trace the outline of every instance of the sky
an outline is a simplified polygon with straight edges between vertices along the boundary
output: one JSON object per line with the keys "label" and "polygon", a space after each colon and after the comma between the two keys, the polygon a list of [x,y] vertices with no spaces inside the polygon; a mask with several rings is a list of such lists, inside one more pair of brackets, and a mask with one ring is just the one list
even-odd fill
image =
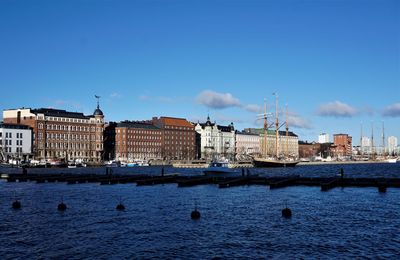
{"label": "sky", "polygon": [[320,133],[346,133],[353,135],[353,144],[358,144],[362,124],[364,135],[370,136],[372,126],[376,137],[382,134],[382,121],[385,125],[385,136],[400,136],[400,0],[281,0],[277,1],[233,0],[197,1],[171,0],[113,1],[90,0],[72,1],[24,1],[0,0],[0,109],[27,107],[35,108],[49,107],[92,114],[96,104],[95,95],[101,96],[100,104],[107,121],[142,120],[158,116],[183,117],[195,122],[204,122],[208,115],[219,124],[234,123],[236,130],[251,127],[262,127],[262,122],[257,119],[266,100],[268,111],[273,112],[276,93],[279,98],[280,120],[284,120],[285,108],[287,104],[290,130],[298,134],[300,140],[315,141]]}

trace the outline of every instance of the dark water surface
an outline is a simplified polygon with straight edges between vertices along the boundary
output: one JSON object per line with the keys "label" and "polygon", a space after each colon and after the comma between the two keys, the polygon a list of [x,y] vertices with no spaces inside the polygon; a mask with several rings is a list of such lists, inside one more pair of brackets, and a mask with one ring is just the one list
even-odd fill
{"label": "dark water surface", "polygon": [[[178,189],[176,184],[137,187],[133,184],[108,185],[90,184],[69,185],[65,184],[8,183],[0,180],[0,259],[16,258],[29,259],[46,258],[67,259],[90,258],[94,259],[115,258],[179,258],[183,259],[234,258],[381,258],[399,259],[400,255],[400,189],[390,187],[386,193],[378,193],[377,188],[336,188],[327,192],[321,192],[319,187],[294,187],[272,190],[267,186],[248,186],[220,189],[212,184]],[[260,174],[285,175],[324,176],[335,175],[342,166],[347,176],[368,177],[384,176],[400,178],[400,164],[364,164],[358,165],[299,166],[293,169],[251,170]],[[202,215],[200,220],[194,221],[189,218],[195,200]],[[286,199],[294,217],[288,220],[280,218]],[[148,168],[138,169],[117,169],[121,174],[133,171],[158,173],[160,168]],[[10,208],[15,194],[22,200],[22,210],[16,210]],[[62,196],[68,207],[67,212],[61,213],[56,210]],[[119,201],[120,196],[127,209],[123,212],[116,212],[115,207]],[[183,172],[193,174],[201,170],[184,170],[168,168],[166,172]],[[96,169],[84,169],[84,171],[96,171]],[[69,171],[79,169],[63,169]]]}

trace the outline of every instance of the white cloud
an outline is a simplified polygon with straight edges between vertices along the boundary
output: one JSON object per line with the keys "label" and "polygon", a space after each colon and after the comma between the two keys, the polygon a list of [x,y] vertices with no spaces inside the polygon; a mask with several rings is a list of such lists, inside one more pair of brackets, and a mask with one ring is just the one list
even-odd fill
{"label": "white cloud", "polygon": [[295,113],[292,113],[292,112],[288,114],[288,121],[289,127],[301,128],[306,129],[311,129],[312,127],[310,120],[306,119]]}
{"label": "white cloud", "polygon": [[243,108],[247,111],[249,112],[260,113],[262,112],[262,107],[258,105],[254,104],[247,104],[249,105],[244,105]]}
{"label": "white cloud", "polygon": [[398,103],[397,103],[390,105],[385,108],[383,112],[383,116],[396,117],[400,117],[400,102]]}
{"label": "white cloud", "polygon": [[229,93],[220,93],[209,90],[206,90],[202,92],[196,97],[196,101],[200,104],[204,105],[210,108],[217,109],[222,109],[230,107],[240,107],[241,105],[240,101],[231,94]]}
{"label": "white cloud", "polygon": [[347,104],[343,103],[339,101],[336,101],[332,102],[320,105],[320,106],[317,111],[317,115],[321,116],[340,117],[352,117],[356,115],[357,114],[357,110],[351,106]]}
{"label": "white cloud", "polygon": [[122,96],[122,95],[116,92],[115,92],[111,94],[110,93],[110,98],[121,98]]}

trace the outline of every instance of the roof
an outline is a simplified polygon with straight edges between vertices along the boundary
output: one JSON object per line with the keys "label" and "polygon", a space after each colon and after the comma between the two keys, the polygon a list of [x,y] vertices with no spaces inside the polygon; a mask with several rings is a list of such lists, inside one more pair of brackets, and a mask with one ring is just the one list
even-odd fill
{"label": "roof", "polygon": [[155,130],[159,130],[161,129],[152,124],[147,122],[135,121],[123,121],[119,123],[118,122],[116,127],[123,128],[131,128],[140,129]]}
{"label": "roof", "polygon": [[31,112],[35,114],[43,114],[46,116],[62,117],[71,118],[85,119],[89,119],[93,116],[87,116],[82,113],[76,112],[71,112],[64,110],[48,108],[40,108],[38,109],[32,109]]}
{"label": "roof", "polygon": [[25,129],[27,130],[32,129],[32,128],[26,125],[17,124],[1,123],[0,124],[0,128],[13,129]]}
{"label": "roof", "polygon": [[193,126],[190,122],[183,118],[165,117],[160,117],[159,119],[155,119],[162,122],[162,124],[170,126],[174,126],[189,127],[193,127]]}

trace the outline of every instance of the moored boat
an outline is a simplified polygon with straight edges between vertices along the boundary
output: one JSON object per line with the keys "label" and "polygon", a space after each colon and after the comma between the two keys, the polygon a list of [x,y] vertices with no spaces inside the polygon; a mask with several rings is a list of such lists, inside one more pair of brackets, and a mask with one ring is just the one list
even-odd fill
{"label": "moored boat", "polygon": [[290,160],[280,160],[264,158],[254,158],[253,162],[255,167],[263,168],[268,167],[292,167],[296,166],[299,162],[300,161]]}

